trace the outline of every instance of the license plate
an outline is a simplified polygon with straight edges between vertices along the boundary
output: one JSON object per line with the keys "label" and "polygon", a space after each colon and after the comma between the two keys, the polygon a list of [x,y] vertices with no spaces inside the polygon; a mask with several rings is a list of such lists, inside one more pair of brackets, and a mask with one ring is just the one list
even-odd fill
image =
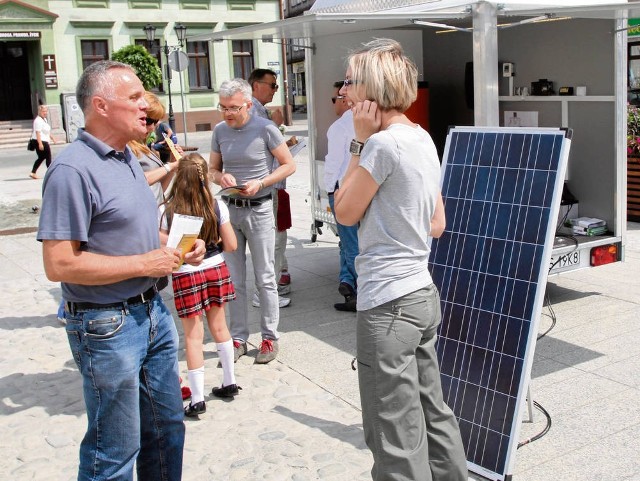
{"label": "license plate", "polygon": [[550,265],[550,272],[561,270],[571,267],[580,265],[580,251],[575,251],[573,252],[556,257],[552,257]]}

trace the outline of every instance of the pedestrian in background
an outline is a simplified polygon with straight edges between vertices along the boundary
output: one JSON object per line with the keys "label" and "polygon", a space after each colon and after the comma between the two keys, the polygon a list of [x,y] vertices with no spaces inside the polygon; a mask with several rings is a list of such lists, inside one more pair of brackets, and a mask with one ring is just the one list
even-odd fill
{"label": "pedestrian in background", "polygon": [[[85,128],[79,129],[77,139],[59,155],[43,181],[43,202],[37,239],[42,241],[45,272],[49,280],[62,283],[62,292],[65,303],[66,331],[72,354],[83,379],[83,391],[87,414],[87,430],[80,447],[79,481],[111,479],[132,479],[135,464],[138,480],[181,480],[185,428],[177,358],[178,336],[174,321],[157,290],[156,281],[176,269],[182,259],[179,250],[160,247],[157,204],[141,168],[127,144],[130,140],[143,138],[146,132],[146,104],[144,87],[130,66],[114,61],[99,61],[86,68],[78,81],[76,96],[85,118]],[[205,243],[198,238],[192,251],[184,255],[185,262],[198,265],[204,257]]]}
{"label": "pedestrian in background", "polygon": [[[286,253],[287,245],[287,231],[291,226],[290,222],[283,222],[282,218],[291,220],[291,207],[289,203],[289,195],[286,190],[287,186],[287,178],[273,186],[273,214],[276,222],[275,261],[276,278],[278,283],[278,295],[282,296],[291,293],[291,274],[289,274],[289,264]],[[249,85],[251,85],[252,102],[251,113],[260,117],[271,120],[279,129],[282,125],[281,131],[284,132],[284,119],[282,113],[278,110],[272,112],[264,106],[273,101],[273,97],[278,90],[277,75],[272,69],[256,68],[249,76]],[[287,307],[291,301],[285,297],[280,297],[279,302],[280,307]],[[253,297],[252,303],[254,307],[260,307],[260,298],[256,292]],[[278,168],[277,161],[273,168]]]}
{"label": "pedestrian in background", "polygon": [[29,175],[33,179],[38,179],[36,172],[44,160],[48,169],[52,161],[52,156],[50,148],[50,143],[57,143],[51,133],[51,127],[47,120],[48,108],[46,105],[40,105],[38,109],[38,114],[34,120],[31,138],[31,142],[35,141],[35,151],[37,155],[37,158],[33,165],[32,170]]}
{"label": "pedestrian in background", "polygon": [[[335,219],[334,191],[338,189],[340,181],[346,173],[351,157],[349,150],[351,141],[354,137],[353,117],[349,100],[343,95],[338,94],[344,83],[340,81],[334,83],[334,94],[331,99],[335,113],[338,117],[327,130],[327,153],[325,157],[324,180],[330,207]],[[338,292],[345,298],[345,302],[333,304],[335,309],[341,311],[356,311],[357,293],[357,275],[355,267],[355,259],[358,253],[358,225],[346,226],[335,220],[339,237],[339,256],[340,268]]]}
{"label": "pedestrian in background", "polygon": [[404,55],[400,44],[391,39],[375,39],[349,57],[345,81],[340,93],[347,96],[353,107],[355,137],[350,145],[352,157],[345,178],[335,196],[336,215],[339,222],[349,226],[360,222],[358,236],[360,252],[355,262],[358,273],[357,323],[356,334],[359,383],[365,440],[373,455],[372,477],[374,481],[468,481],[466,458],[457,421],[443,399],[435,345],[441,314],[440,297],[428,270],[429,237],[439,237],[445,229],[445,213],[439,186],[440,166],[435,146],[428,133],[403,115],[417,97],[417,70],[413,62]]}
{"label": "pedestrian in background", "polygon": [[[287,295],[290,291],[291,278],[288,268],[288,262],[286,257],[287,231],[291,226],[290,221],[291,217],[289,200],[289,196],[286,190],[286,178],[274,185],[273,192],[273,206],[276,225],[275,240],[275,270],[277,279],[279,295]],[[252,106],[251,113],[260,117],[271,120],[279,127],[283,126],[284,118],[280,111],[270,112],[265,105],[271,102],[279,87],[277,83],[277,74],[271,69],[256,69],[250,73],[248,81],[252,89]],[[287,307],[291,301],[286,298],[280,298],[279,303],[280,307]],[[260,306],[259,297],[256,292],[252,302],[255,308]],[[278,167],[277,161],[273,166],[274,169]]]}

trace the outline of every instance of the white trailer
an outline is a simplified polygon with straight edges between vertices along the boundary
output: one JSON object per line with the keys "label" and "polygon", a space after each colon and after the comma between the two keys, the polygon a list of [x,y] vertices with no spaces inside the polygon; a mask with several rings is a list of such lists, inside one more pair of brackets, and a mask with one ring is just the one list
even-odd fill
{"label": "white trailer", "polygon": [[[326,131],[335,118],[329,102],[333,83],[344,76],[346,58],[349,52],[374,37],[390,37],[399,41],[418,66],[421,80],[428,81],[430,132],[441,152],[449,125],[497,126],[504,124],[504,111],[536,112],[539,127],[567,127],[574,131],[566,185],[577,201],[569,214],[599,218],[607,222],[609,234],[599,236],[558,236],[549,273],[553,274],[623,260],[626,229],[626,128],[627,69],[626,32],[627,18],[640,16],[640,7],[625,2],[587,1],[558,1],[548,4],[520,1],[470,1],[364,0],[358,1],[318,0],[307,14],[286,20],[225,30],[206,35],[212,41],[247,39],[266,42],[289,42],[306,49],[307,97],[310,133],[312,238],[317,235],[317,223],[334,223],[327,204],[321,176],[326,150]],[[555,95],[531,96],[532,82],[547,79],[553,82]],[[586,86],[586,95],[557,96],[559,88]],[[500,67],[504,63],[512,63],[512,78],[504,77]],[[465,70],[472,64],[473,81],[465,80]],[[471,88],[473,94],[472,109],[465,102]],[[526,86],[529,95],[515,95],[511,85],[520,94]]]}

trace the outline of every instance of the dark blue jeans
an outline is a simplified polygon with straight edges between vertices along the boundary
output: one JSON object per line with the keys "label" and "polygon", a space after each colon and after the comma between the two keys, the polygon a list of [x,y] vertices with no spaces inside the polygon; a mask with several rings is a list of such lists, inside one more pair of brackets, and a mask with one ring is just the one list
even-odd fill
{"label": "dark blue jeans", "polygon": [[[340,257],[340,268],[339,281],[344,282],[350,285],[357,291],[357,275],[355,267],[355,259],[358,254],[358,228],[357,224],[353,226],[345,226],[336,221],[337,228],[340,241],[339,245]],[[328,194],[329,202],[332,212],[334,212],[334,194]]]}
{"label": "dark blue jeans", "polygon": [[88,419],[88,428],[80,447],[79,481],[116,480],[132,480],[134,463],[136,463],[138,480],[172,481],[181,479],[184,436],[183,408],[179,381],[177,352],[178,338],[174,320],[158,294],[150,303],[131,305],[124,309],[85,310],[74,313],[66,312],[66,329],[72,354],[83,378],[83,389]]}

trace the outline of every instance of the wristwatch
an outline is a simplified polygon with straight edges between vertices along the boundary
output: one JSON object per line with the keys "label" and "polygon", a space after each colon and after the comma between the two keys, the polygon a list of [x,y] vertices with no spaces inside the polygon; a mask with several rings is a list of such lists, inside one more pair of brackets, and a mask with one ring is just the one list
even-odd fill
{"label": "wristwatch", "polygon": [[358,156],[360,155],[364,145],[365,144],[354,139],[353,138],[350,144],[349,151],[352,155]]}

